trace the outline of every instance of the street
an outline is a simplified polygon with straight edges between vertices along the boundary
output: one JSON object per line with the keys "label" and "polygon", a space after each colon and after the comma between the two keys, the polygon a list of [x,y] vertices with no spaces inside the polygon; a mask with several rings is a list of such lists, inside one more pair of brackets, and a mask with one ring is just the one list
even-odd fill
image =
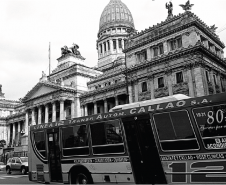
{"label": "street", "polygon": [[29,181],[28,176],[29,175],[23,175],[19,172],[13,172],[10,174],[6,174],[6,172],[4,171],[0,171],[0,184],[36,184],[36,183]]}

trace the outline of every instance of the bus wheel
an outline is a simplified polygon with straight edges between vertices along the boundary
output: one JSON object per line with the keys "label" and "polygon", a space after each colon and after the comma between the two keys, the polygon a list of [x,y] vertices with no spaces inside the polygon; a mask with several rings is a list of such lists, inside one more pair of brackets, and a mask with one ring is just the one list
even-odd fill
{"label": "bus wheel", "polygon": [[91,175],[84,171],[79,172],[74,174],[72,171],[69,176],[70,176],[70,184],[90,184],[94,183],[92,181]]}

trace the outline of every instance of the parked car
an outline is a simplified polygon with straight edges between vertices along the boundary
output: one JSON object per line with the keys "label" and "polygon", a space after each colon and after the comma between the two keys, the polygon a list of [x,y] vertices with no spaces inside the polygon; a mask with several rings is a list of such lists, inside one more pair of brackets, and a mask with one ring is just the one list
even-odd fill
{"label": "parked car", "polygon": [[11,171],[21,171],[22,174],[26,174],[28,171],[28,157],[12,157],[14,158],[9,158],[6,165],[6,172],[7,174],[11,174]]}
{"label": "parked car", "polygon": [[0,162],[0,171],[4,171],[6,169],[6,165],[2,162]]}

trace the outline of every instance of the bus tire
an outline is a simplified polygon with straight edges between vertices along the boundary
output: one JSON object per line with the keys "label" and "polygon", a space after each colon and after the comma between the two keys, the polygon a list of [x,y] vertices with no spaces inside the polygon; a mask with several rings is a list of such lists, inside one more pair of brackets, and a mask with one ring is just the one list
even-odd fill
{"label": "bus tire", "polygon": [[77,171],[72,170],[69,175],[69,183],[72,184],[93,184],[93,181],[91,176],[89,172],[85,170],[81,169],[82,170],[75,170]]}

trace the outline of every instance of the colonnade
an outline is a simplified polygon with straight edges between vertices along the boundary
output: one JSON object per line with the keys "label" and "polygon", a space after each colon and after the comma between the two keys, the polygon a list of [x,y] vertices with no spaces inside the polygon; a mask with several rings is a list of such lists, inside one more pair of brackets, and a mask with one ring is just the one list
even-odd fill
{"label": "colonnade", "polygon": [[127,95],[125,94],[121,94],[123,95],[118,95],[113,97],[105,98],[104,98],[101,100],[99,100],[83,104],[82,106],[81,104],[81,115],[84,116],[93,115],[91,114],[105,113],[109,112],[109,110],[115,106],[124,104],[128,103]]}

